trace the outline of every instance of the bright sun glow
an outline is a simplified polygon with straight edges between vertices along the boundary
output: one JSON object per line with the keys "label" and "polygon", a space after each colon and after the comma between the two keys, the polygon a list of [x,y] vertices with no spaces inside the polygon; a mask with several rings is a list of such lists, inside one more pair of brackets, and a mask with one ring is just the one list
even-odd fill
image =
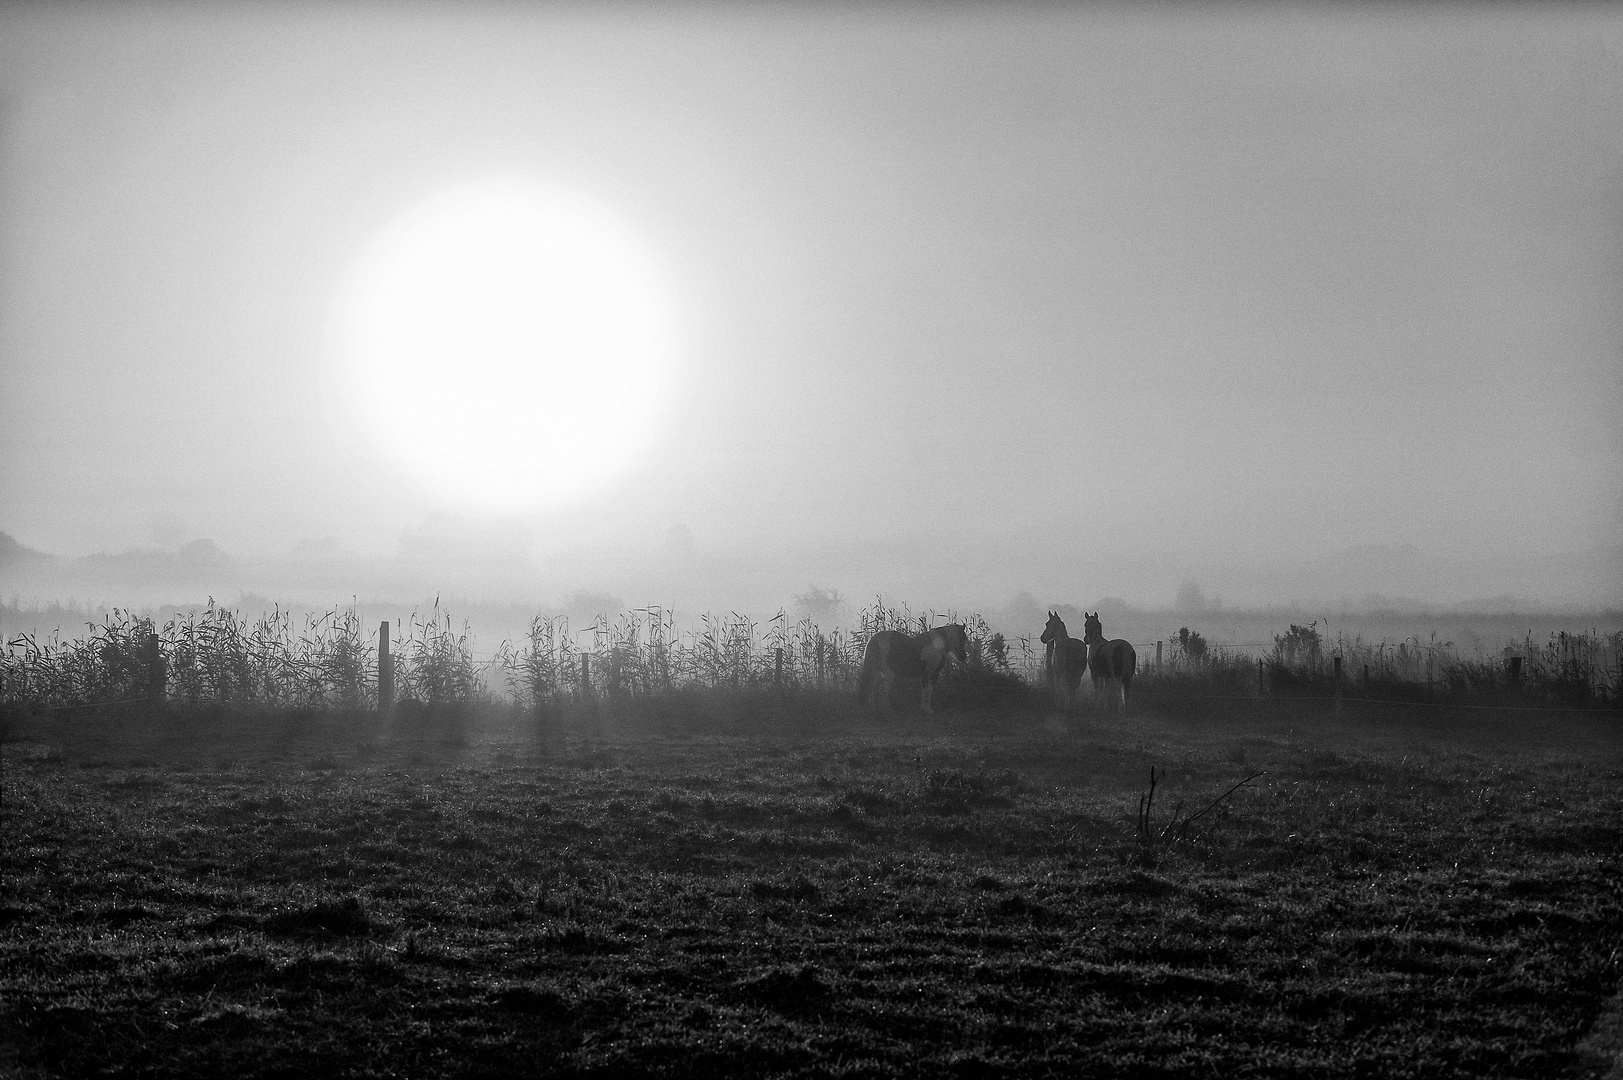
{"label": "bright sun glow", "polygon": [[671,396],[676,322],[667,287],[650,252],[629,227],[608,209],[575,193],[531,183],[494,180],[457,189],[430,200],[387,228],[360,257],[346,281],[338,312],[338,330],[352,398],[370,435],[387,455],[441,492],[471,506],[508,511],[561,502],[603,485],[643,455]]}

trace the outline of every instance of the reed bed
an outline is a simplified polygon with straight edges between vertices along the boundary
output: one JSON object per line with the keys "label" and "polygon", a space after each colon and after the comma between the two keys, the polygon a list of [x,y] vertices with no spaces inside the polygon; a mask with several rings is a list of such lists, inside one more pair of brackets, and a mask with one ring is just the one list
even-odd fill
{"label": "reed bed", "polygon": [[[529,707],[552,699],[591,696],[644,696],[696,690],[853,690],[868,637],[881,629],[911,629],[963,620],[970,629],[972,665],[1008,671],[1007,645],[977,616],[924,616],[878,601],[860,611],[856,628],[823,629],[807,618],[791,622],[783,611],[763,622],[740,613],[703,614],[693,629],[679,630],[674,612],[656,606],[605,616],[576,631],[565,617],[536,616],[522,641],[501,641],[493,657],[476,656],[474,633],[438,607],[395,624],[390,644],[398,700],[427,704],[508,702]],[[336,609],[298,621],[280,607],[253,620],[212,601],[203,610],[161,623],[119,608],[77,637],[18,635],[0,653],[0,701],[48,708],[161,701],[305,708],[373,708],[377,705],[378,630],[364,630],[355,609]]]}
{"label": "reed bed", "polygon": [[1007,643],[977,615],[915,615],[906,605],[892,606],[879,600],[859,611],[856,627],[825,630],[807,618],[791,622],[783,610],[764,622],[739,613],[701,615],[696,628],[678,631],[674,613],[656,606],[623,612],[613,622],[602,616],[583,631],[573,632],[566,617],[535,617],[523,642],[503,642],[495,661],[507,699],[526,706],[552,699],[594,694],[641,696],[690,690],[779,690],[855,692],[867,640],[880,630],[918,630],[947,622],[963,621],[968,631],[970,668],[1011,674]]}
{"label": "reed bed", "polygon": [[100,623],[87,623],[84,636],[64,639],[57,634],[43,641],[28,633],[9,640],[0,656],[0,700],[51,708],[160,699],[186,703],[228,703],[294,707],[370,707],[376,704],[376,633],[364,634],[353,609],[306,616],[297,627],[291,614],[278,608],[252,621],[211,601],[204,610],[160,624],[117,608]]}
{"label": "reed bed", "polygon": [[[970,637],[967,670],[955,673],[960,699],[988,705],[1015,700],[1028,704],[1046,685],[1042,662],[1029,636],[1006,638],[976,614],[921,613],[877,599],[857,612],[854,626],[825,629],[807,618],[792,621],[783,610],[765,621],[735,612],[704,615],[684,629],[670,609],[649,605],[573,628],[566,617],[536,616],[521,640],[500,642],[493,655],[478,655],[473,630],[438,607],[392,624],[390,646],[398,701],[428,705],[504,703],[527,708],[591,698],[630,699],[701,693],[854,693],[867,640],[875,633],[963,621]],[[203,609],[162,622],[117,609],[77,637],[18,635],[0,652],[0,703],[37,708],[72,708],[140,702],[361,710],[377,706],[378,628],[365,629],[354,607],[295,617],[279,607],[254,619],[212,601]],[[1395,642],[1327,637],[1317,625],[1289,627],[1264,658],[1206,646],[1198,633],[1170,649],[1159,667],[1140,656],[1140,685],[1144,691],[1327,696],[1339,691],[1403,701],[1514,699],[1574,704],[1623,701],[1623,633],[1556,633],[1543,643],[1529,639],[1514,650],[1523,660],[1518,674],[1504,657],[1465,656],[1449,642],[1411,638]],[[1335,684],[1334,663],[1340,657],[1342,683]]]}
{"label": "reed bed", "polygon": [[[1149,685],[1244,689],[1279,694],[1333,694],[1338,690],[1370,697],[1415,701],[1501,699],[1509,695],[1546,702],[1574,704],[1623,702],[1623,632],[1554,632],[1543,642],[1530,637],[1494,656],[1467,654],[1450,641],[1414,636],[1391,642],[1338,635],[1332,640],[1316,625],[1294,626],[1275,636],[1272,650],[1262,657],[1221,648],[1196,650],[1179,648],[1175,638],[1159,669],[1142,671]],[[1336,682],[1336,660],[1341,662],[1341,683]]]}

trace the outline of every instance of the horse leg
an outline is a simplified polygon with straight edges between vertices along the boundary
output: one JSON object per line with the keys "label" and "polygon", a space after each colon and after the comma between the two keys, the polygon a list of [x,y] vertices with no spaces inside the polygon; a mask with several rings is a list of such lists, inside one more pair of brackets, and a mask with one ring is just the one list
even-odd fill
{"label": "horse leg", "polygon": [[858,701],[861,706],[870,707],[875,703],[874,694],[881,675],[880,660],[875,646],[871,643],[865,654],[863,664],[859,677],[858,694]]}

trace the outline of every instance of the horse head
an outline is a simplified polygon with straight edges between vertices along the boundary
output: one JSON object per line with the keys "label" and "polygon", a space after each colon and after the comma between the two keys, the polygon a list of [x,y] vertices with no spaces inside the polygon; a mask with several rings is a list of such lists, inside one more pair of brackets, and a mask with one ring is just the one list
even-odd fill
{"label": "horse head", "polygon": [[949,624],[941,628],[949,653],[956,657],[960,664],[967,664],[967,631],[963,624]]}
{"label": "horse head", "polygon": [[1085,613],[1084,630],[1084,641],[1090,643],[1104,640],[1101,621],[1097,612],[1091,614]]}
{"label": "horse head", "polygon": [[1046,644],[1053,640],[1068,636],[1066,626],[1056,611],[1050,611],[1045,628],[1040,637],[1040,643]]}

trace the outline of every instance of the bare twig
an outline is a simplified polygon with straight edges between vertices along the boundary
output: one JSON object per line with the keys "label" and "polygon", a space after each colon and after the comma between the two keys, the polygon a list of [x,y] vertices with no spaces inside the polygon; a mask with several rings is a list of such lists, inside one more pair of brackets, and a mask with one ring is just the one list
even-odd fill
{"label": "bare twig", "polygon": [[1259,770],[1237,783],[1202,810],[1186,819],[1182,824],[1183,835],[1186,835],[1189,825],[1225,800],[1241,787],[1260,776],[1265,775],[1265,770]]}
{"label": "bare twig", "polygon": [[1138,829],[1141,840],[1146,841],[1150,840],[1149,819],[1157,781],[1156,768],[1152,765],[1150,772],[1150,784],[1148,792],[1140,797],[1138,812]]}
{"label": "bare twig", "polygon": [[1181,800],[1176,804],[1170,819],[1158,832],[1152,833],[1150,825],[1151,810],[1158,778],[1156,770],[1152,765],[1149,791],[1140,797],[1137,822],[1140,841],[1147,844],[1155,840],[1164,843],[1187,838],[1191,824],[1230,797],[1237,790],[1258,777],[1265,774],[1265,770],[1259,770],[1237,783],[1198,812],[1186,817],[1180,817],[1185,806]]}

